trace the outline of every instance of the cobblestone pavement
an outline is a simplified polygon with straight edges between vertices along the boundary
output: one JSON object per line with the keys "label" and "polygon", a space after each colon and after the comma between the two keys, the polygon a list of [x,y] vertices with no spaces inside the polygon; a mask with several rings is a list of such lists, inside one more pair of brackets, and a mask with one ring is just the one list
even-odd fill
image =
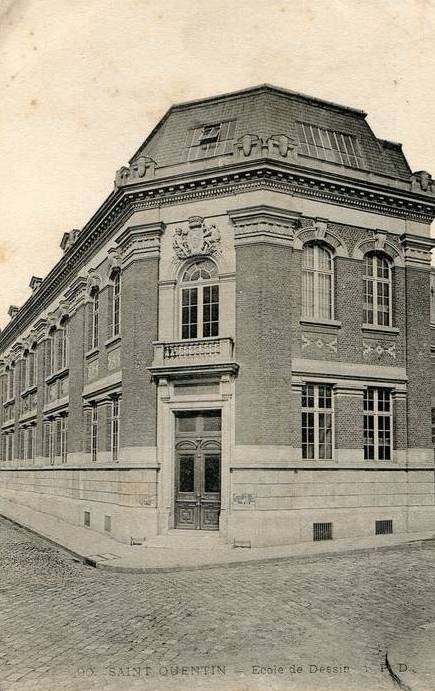
{"label": "cobblestone pavement", "polygon": [[397,638],[417,627],[435,620],[435,543],[362,554],[351,554],[196,571],[155,574],[116,574],[87,567],[56,547],[0,519],[0,691],[7,689],[151,689],[159,688],[238,689],[394,689],[394,684],[383,666],[386,650]]}

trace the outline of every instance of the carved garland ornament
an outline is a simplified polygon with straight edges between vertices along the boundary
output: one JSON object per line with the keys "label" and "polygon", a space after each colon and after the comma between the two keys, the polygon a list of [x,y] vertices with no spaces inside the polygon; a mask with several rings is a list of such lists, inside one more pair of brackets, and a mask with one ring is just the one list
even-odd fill
{"label": "carved garland ornament", "polygon": [[174,232],[173,239],[173,247],[175,254],[178,259],[184,259],[196,256],[213,256],[221,253],[221,234],[218,228],[214,224],[206,225],[203,218],[199,217],[190,217],[187,226],[177,227]]}

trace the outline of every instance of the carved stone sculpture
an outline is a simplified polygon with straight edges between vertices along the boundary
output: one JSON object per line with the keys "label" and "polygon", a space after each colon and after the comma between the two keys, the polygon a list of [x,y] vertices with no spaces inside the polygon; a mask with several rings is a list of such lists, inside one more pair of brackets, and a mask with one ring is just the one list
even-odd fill
{"label": "carved stone sculpture", "polygon": [[411,175],[411,185],[412,191],[435,192],[435,185],[434,181],[432,177],[428,172],[423,170],[424,171],[417,171]]}
{"label": "carved stone sculpture", "polygon": [[175,254],[178,259],[183,259],[194,256],[211,256],[217,254],[221,251],[221,233],[215,224],[206,225],[201,217],[191,217],[186,224],[175,229],[173,239],[173,247]]}

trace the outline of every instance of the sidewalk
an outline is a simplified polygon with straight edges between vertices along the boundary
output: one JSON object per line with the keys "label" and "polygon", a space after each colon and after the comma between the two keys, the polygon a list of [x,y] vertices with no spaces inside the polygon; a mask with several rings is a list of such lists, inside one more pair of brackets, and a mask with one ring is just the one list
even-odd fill
{"label": "sidewalk", "polygon": [[44,514],[0,498],[0,515],[61,547],[72,554],[81,561],[97,568],[118,572],[139,573],[167,571],[191,570],[221,566],[233,566],[243,563],[251,563],[316,557],[320,555],[330,556],[352,552],[364,552],[376,549],[393,549],[411,543],[415,544],[425,540],[435,539],[433,532],[371,537],[354,540],[345,540],[247,549],[243,548],[233,548],[228,545],[211,549],[200,549],[182,548],[166,549],[161,547],[133,546],[121,543],[107,535],[100,534],[81,527],[74,526],[48,514]]}

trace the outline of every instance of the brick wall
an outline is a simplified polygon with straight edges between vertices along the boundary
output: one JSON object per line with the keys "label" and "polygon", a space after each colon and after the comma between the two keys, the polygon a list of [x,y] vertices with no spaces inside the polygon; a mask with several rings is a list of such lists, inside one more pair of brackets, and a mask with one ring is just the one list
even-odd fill
{"label": "brick wall", "polygon": [[334,397],[335,417],[335,447],[338,449],[362,449],[363,445],[363,394],[347,394],[337,391]]}
{"label": "brick wall", "polygon": [[291,402],[291,306],[293,297],[291,291],[290,269],[291,251],[288,247],[262,244],[239,246],[236,251],[236,340],[237,358],[240,364],[240,373],[236,383],[236,444],[290,444],[290,428],[289,421]]}
{"label": "brick wall", "polygon": [[121,446],[156,446],[156,386],[151,381],[150,374],[146,368],[150,366],[153,358],[153,341],[157,340],[158,326],[158,258],[132,262],[123,272],[122,281],[122,318],[121,325],[122,345],[121,356],[123,387],[121,434]]}
{"label": "brick wall", "polygon": [[84,379],[85,319],[85,314],[86,306],[82,305],[77,310],[75,314],[71,317],[70,330],[69,365],[69,385],[68,440],[68,453],[81,453],[83,449],[82,435],[83,415],[83,403],[82,396]]}
{"label": "brick wall", "polygon": [[431,381],[428,371],[430,360],[430,292],[429,286],[430,276],[428,271],[407,267],[406,272],[406,312],[407,334],[407,363],[408,385],[408,442],[410,447],[421,448],[427,448],[432,446],[431,435]]}

